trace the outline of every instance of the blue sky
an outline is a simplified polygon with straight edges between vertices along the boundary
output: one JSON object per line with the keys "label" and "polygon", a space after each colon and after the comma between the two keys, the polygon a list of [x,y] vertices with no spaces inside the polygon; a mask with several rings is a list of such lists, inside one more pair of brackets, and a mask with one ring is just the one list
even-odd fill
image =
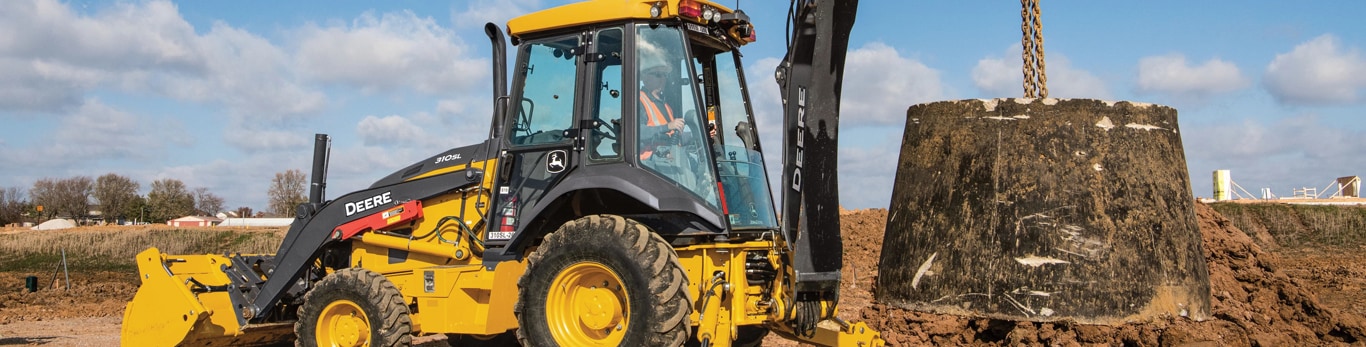
{"label": "blue sky", "polygon": [[[490,112],[489,49],[481,25],[564,2],[535,0],[443,2],[421,1],[215,2],[7,0],[0,5],[0,97],[0,187],[29,188],[36,179],[117,173],[139,180],[145,193],[154,179],[175,178],[225,197],[227,207],[266,208],[266,188],[275,172],[308,168],[312,133],[334,136],[329,197],[366,186],[389,172],[448,148],[478,142],[487,132]],[[1210,196],[1210,171],[1230,168],[1234,181],[1254,193],[1265,186],[1281,197],[1300,187],[1325,188],[1335,177],[1366,174],[1366,53],[1366,27],[1357,16],[1366,12],[1366,1],[1205,1],[1047,1],[1042,3],[1050,96],[1151,102],[1177,107],[1195,196]],[[1007,1],[863,1],[850,46],[841,129],[841,203],[849,208],[886,207],[907,107],[918,102],[1021,96],[1019,4]],[[783,52],[786,1],[739,1],[756,23],[759,41],[743,49],[765,148],[777,148],[778,98],[770,73]]]}

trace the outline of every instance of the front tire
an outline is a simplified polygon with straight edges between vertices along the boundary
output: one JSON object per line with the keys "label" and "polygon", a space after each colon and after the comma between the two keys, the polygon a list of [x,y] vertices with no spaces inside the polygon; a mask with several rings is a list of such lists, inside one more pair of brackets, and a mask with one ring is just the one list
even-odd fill
{"label": "front tire", "polygon": [[515,309],[520,327],[516,334],[523,346],[679,346],[691,335],[687,316],[691,311],[687,288],[688,280],[672,247],[658,235],[632,220],[612,215],[594,215],[568,222],[544,238],[543,242],[528,258],[528,267],[519,281],[520,297]]}
{"label": "front tire", "polygon": [[396,287],[382,275],[366,269],[349,268],[337,271],[326,277],[304,297],[304,303],[298,310],[299,320],[295,323],[296,347],[327,346],[411,346],[411,321],[408,309]]}

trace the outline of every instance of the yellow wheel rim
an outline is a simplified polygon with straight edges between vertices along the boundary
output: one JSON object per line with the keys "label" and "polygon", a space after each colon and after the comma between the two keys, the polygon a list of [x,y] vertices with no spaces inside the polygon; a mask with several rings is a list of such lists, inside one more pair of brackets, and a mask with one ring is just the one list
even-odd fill
{"label": "yellow wheel rim", "polygon": [[630,311],[627,291],[623,286],[620,277],[604,265],[596,262],[580,262],[572,265],[560,272],[553,281],[547,299],[546,315],[551,334],[561,345],[572,346],[615,346],[620,344],[626,334]]}
{"label": "yellow wheel rim", "polygon": [[320,315],[316,332],[317,346],[369,346],[371,329],[366,314],[355,302],[348,300],[340,300],[331,303],[323,309]]}

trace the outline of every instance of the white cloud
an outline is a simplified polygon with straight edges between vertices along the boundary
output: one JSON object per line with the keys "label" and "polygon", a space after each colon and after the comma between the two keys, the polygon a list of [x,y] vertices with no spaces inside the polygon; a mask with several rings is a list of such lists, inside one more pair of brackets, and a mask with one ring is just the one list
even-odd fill
{"label": "white cloud", "polygon": [[420,127],[414,124],[406,118],[396,115],[392,115],[384,117],[367,116],[358,123],[356,131],[361,137],[364,144],[369,145],[412,143],[427,137],[426,132]]}
{"label": "white cloud", "polygon": [[231,124],[224,128],[223,138],[226,143],[236,148],[254,155],[261,155],[261,152],[284,151],[291,151],[312,148],[309,141],[312,137],[303,132],[266,128],[256,125]]}
{"label": "white cloud", "polygon": [[135,4],[116,4],[86,17],[73,13],[67,5],[53,0],[17,0],[4,2],[0,15],[0,36],[0,74],[7,77],[0,80],[0,110],[20,110],[54,112],[79,107],[86,91],[101,84],[116,80],[124,74],[157,69],[193,74],[202,69],[204,61],[198,56],[193,28],[180,17],[174,4],[158,1]]}
{"label": "white cloud", "polygon": [[901,129],[897,129],[870,136],[882,136],[882,140],[863,146],[851,144],[842,144],[839,152],[840,204],[848,209],[877,207],[878,208],[887,208],[892,195],[901,146],[902,136]]}
{"label": "white cloud", "polygon": [[1337,37],[1330,34],[1325,34],[1297,46],[1289,53],[1278,54],[1266,69],[1264,84],[1270,93],[1280,102],[1290,104],[1334,104],[1351,103],[1360,101],[1359,94],[1366,85],[1366,60],[1356,48],[1342,48]]}
{"label": "white cloud", "polygon": [[77,13],[66,4],[50,0],[5,1],[5,9],[0,12],[0,33],[11,33],[0,37],[0,74],[8,77],[0,80],[0,111],[68,112],[79,106],[88,94],[103,91],[147,93],[190,102],[222,105],[241,123],[276,122],[317,112],[327,102],[324,95],[303,86],[294,78],[287,54],[265,39],[223,23],[215,23],[207,34],[201,35],[183,18],[174,4],[164,1],[114,4],[90,14]]}
{"label": "white cloud", "polygon": [[[1023,78],[1021,56],[1022,48],[1018,43],[1007,50],[1003,57],[988,57],[980,60],[972,72],[973,82],[983,97],[989,98],[1002,97],[1017,97],[1023,95]],[[1081,98],[1108,99],[1112,97],[1104,81],[1087,71],[1072,67],[1069,59],[1064,55],[1055,52],[1046,54],[1045,72],[1047,79],[1048,96],[1056,98]]]}
{"label": "white cloud", "polygon": [[[905,111],[910,105],[939,100],[945,97],[943,84],[937,71],[916,60],[904,57],[893,48],[881,43],[870,43],[848,53],[841,104],[841,142],[839,152],[841,203],[845,208],[885,207],[890,197],[890,185],[893,179]],[[762,58],[746,67],[748,84],[758,127],[772,186],[779,186],[782,161],[782,109],[780,92],[773,78],[773,70],[781,60],[777,58]],[[860,138],[878,138],[870,143]]]}
{"label": "white cloud", "polygon": [[1137,89],[1141,92],[1168,94],[1179,96],[1201,97],[1238,90],[1247,87],[1250,83],[1235,64],[1215,58],[1209,60],[1198,66],[1191,66],[1184,55],[1175,53],[1166,55],[1145,57],[1139,61]]}
{"label": "white cloud", "polygon": [[[154,157],[172,145],[183,145],[190,141],[183,133],[184,127],[178,121],[157,120],[132,114],[106,105],[97,100],[87,100],[70,114],[62,117],[52,134],[40,137],[31,148],[0,148],[0,162],[5,162],[6,166],[21,171],[48,172],[69,167],[94,167],[100,162],[107,162],[144,160]],[[157,124],[157,126],[144,126],[147,124]]]}
{"label": "white cloud", "polygon": [[975,86],[984,94],[995,97],[1021,95],[1023,78],[1021,74],[1022,63],[1015,61],[1008,62],[1003,58],[985,58],[978,61],[972,72],[972,78]]}
{"label": "white cloud", "polygon": [[25,59],[54,60],[68,64],[114,70],[151,67],[193,69],[203,64],[197,52],[193,27],[181,18],[175,5],[166,1],[152,1],[139,4],[119,3],[98,11],[91,16],[82,16],[72,12],[67,5],[54,0],[7,0],[5,11],[0,11],[0,32],[23,33],[18,35],[6,35],[0,42],[0,52],[7,56]]}
{"label": "white cloud", "polygon": [[1307,114],[1281,119],[1270,125],[1254,120],[1245,120],[1240,123],[1223,123],[1188,129],[1182,133],[1193,135],[1186,141],[1192,150],[1192,156],[1229,162],[1256,160],[1277,156],[1289,155],[1328,160],[1350,160],[1349,154],[1366,152],[1366,132],[1345,130],[1349,128],[1341,124],[1323,124],[1317,116]]}
{"label": "white cloud", "polygon": [[216,23],[209,32],[198,39],[206,65],[206,74],[196,76],[174,74],[159,74],[146,81],[149,88],[178,99],[206,103],[220,103],[228,106],[234,116],[248,122],[266,122],[277,123],[302,116],[310,116],[321,110],[326,103],[326,95],[305,86],[294,76],[287,53],[263,38],[241,29],[234,28],[223,23]]}
{"label": "white cloud", "polygon": [[848,52],[841,101],[841,126],[882,125],[904,125],[906,108],[915,104],[944,99],[943,85],[939,72],[916,60],[903,57],[895,48],[879,42],[872,42]]}
{"label": "white cloud", "polygon": [[468,90],[490,77],[488,59],[471,57],[471,51],[453,31],[439,26],[430,17],[422,18],[409,11],[376,16],[371,13],[363,14],[349,26],[309,27],[300,30],[296,61],[302,73],[315,80],[352,86],[369,91],[413,90],[433,94],[449,94]]}
{"label": "white cloud", "polygon": [[464,10],[453,10],[451,17],[455,27],[459,28],[480,27],[489,22],[495,23],[506,30],[506,22],[510,19],[543,8],[540,0],[476,0],[466,2],[467,6]]}
{"label": "white cloud", "polygon": [[[872,42],[847,53],[843,88],[841,98],[841,127],[888,126],[898,127],[904,124],[905,111],[910,105],[944,99],[944,86],[937,71],[914,59],[904,57],[894,48],[879,42]],[[781,141],[782,108],[780,91],[773,77],[773,71],[780,62],[780,58],[763,58],[746,68],[748,84],[756,119],[759,124],[765,148],[775,148]]]}
{"label": "white cloud", "polygon": [[101,78],[80,78],[83,76],[52,76],[43,74],[48,71],[41,67],[45,64],[39,62],[0,57],[0,72],[5,78],[0,79],[0,110],[37,111],[53,111],[79,106],[84,91]]}

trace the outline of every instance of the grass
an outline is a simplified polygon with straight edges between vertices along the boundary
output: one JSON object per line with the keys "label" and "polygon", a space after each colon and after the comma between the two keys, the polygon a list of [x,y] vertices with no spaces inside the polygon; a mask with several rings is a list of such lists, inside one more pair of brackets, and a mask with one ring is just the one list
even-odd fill
{"label": "grass", "polygon": [[96,230],[81,228],[67,230],[6,232],[0,235],[0,271],[51,272],[60,264],[61,254],[65,249],[69,271],[109,271],[132,272],[136,270],[135,255],[150,247],[156,247],[167,254],[220,254],[228,252],[239,253],[272,253],[276,251],[284,233],[283,229],[256,229],[252,230],[215,228],[187,229],[132,227],[101,227]]}
{"label": "grass", "polygon": [[1366,208],[1354,206],[1331,206],[1297,205],[1267,203],[1251,204],[1229,203],[1216,203],[1209,205],[1231,220],[1234,225],[1250,234],[1257,230],[1265,230],[1272,235],[1280,246],[1296,248],[1319,246],[1354,247],[1366,245]]}

